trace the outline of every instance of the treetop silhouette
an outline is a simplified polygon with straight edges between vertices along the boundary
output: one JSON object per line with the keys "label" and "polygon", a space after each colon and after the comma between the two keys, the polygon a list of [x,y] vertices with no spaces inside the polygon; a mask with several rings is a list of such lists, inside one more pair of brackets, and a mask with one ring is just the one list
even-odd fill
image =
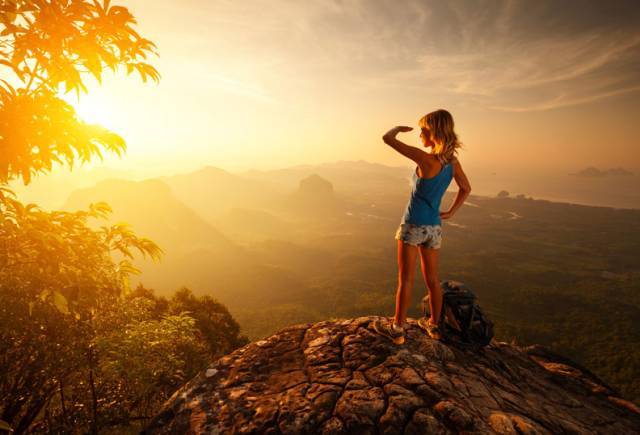
{"label": "treetop silhouette", "polygon": [[78,96],[87,92],[86,79],[93,76],[100,84],[106,68],[115,72],[123,66],[128,75],[137,72],[145,83],[149,78],[158,83],[161,74],[147,62],[148,55],[157,55],[155,43],[141,36],[132,26],[137,22],[126,7],[113,5],[110,1],[64,0],[5,0],[0,3],[0,78],[0,96],[0,184],[19,177],[28,185],[33,174],[50,171],[54,162],[73,166],[75,161],[87,162],[94,156],[102,157],[102,149],[121,155],[126,149],[125,141],[121,136],[99,125],[86,123],[79,117],[72,106],[60,98],[60,94],[75,91]]}

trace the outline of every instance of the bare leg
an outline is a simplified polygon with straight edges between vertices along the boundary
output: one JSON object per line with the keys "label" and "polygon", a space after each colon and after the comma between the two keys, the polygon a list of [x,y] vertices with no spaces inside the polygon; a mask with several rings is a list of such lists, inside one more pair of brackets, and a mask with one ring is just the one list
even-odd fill
{"label": "bare leg", "polygon": [[418,247],[407,244],[398,239],[398,284],[396,296],[396,306],[394,322],[398,325],[405,325],[407,313],[411,300],[411,296],[415,274],[416,260],[418,253]]}
{"label": "bare leg", "polygon": [[429,301],[431,317],[431,323],[436,323],[440,317],[442,306],[443,291],[440,284],[440,280],[438,271],[439,263],[439,249],[432,249],[420,246],[421,269],[429,294]]}
{"label": "bare leg", "polygon": [[445,311],[446,317],[450,325],[459,331],[461,331],[461,327],[457,321],[450,307],[447,306],[446,310]]}

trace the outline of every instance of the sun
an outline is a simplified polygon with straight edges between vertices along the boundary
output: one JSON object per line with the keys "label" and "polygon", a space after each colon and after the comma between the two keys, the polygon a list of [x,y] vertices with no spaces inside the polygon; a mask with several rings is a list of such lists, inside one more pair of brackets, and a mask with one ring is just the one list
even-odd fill
{"label": "sun", "polygon": [[74,93],[70,93],[59,96],[72,106],[75,110],[80,119],[89,124],[98,124],[106,128],[111,129],[117,128],[118,120],[117,111],[114,110],[112,103],[105,96],[98,93],[91,93],[83,95],[78,99]]}
{"label": "sun", "polygon": [[87,97],[78,103],[75,108],[78,115],[86,122],[94,124],[99,124],[105,126],[109,122],[110,116],[108,108],[104,105],[94,101],[90,101]]}
{"label": "sun", "polygon": [[88,96],[84,96],[74,106],[79,117],[84,121],[88,123],[100,125],[107,128],[112,128],[114,121],[114,115],[107,102],[94,97]]}

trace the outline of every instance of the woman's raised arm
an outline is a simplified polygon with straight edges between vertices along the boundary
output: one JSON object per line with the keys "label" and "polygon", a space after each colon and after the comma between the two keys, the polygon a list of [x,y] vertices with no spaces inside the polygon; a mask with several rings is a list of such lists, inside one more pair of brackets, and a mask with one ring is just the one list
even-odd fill
{"label": "woman's raised arm", "polygon": [[426,153],[420,149],[406,144],[398,140],[395,136],[400,132],[407,132],[413,130],[413,128],[408,126],[398,126],[391,129],[382,136],[383,141],[401,154],[416,162],[419,166],[425,159]]}

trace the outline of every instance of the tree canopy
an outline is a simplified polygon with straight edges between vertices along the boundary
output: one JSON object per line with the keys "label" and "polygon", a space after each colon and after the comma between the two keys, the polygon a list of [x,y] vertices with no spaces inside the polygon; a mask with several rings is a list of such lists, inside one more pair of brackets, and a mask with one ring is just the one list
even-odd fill
{"label": "tree canopy", "polygon": [[133,28],[137,21],[124,6],[111,5],[111,1],[65,0],[5,0],[0,3],[0,78],[0,95],[0,184],[20,176],[26,185],[35,173],[50,171],[54,162],[71,166],[77,161],[86,162],[95,156],[102,158],[102,149],[122,155],[126,148],[125,139],[101,126],[84,122],[77,114],[72,106],[60,98],[61,94],[75,91],[79,95],[87,92],[86,81],[90,76],[101,82],[106,69],[114,71],[125,67],[127,74],[138,73],[144,82],[150,79],[157,82],[160,76],[157,70],[147,62],[149,55],[156,54],[156,45],[142,36]]}

